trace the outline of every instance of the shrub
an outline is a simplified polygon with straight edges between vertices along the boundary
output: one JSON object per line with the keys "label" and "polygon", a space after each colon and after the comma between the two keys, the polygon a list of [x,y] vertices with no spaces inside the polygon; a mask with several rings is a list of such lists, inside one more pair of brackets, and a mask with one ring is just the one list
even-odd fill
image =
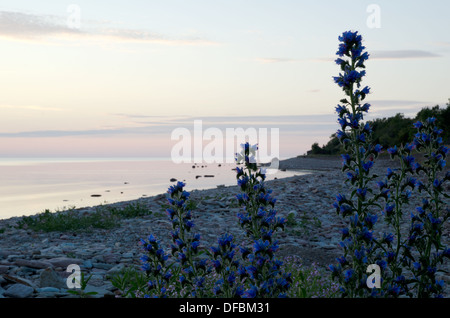
{"label": "shrub", "polygon": [[[383,147],[379,144],[374,145],[372,128],[369,123],[363,123],[364,115],[370,109],[370,104],[363,102],[370,90],[367,86],[361,89],[361,82],[366,73],[364,62],[370,57],[362,44],[362,37],[356,32],[347,31],[339,37],[340,43],[336,63],[340,66],[343,73],[333,79],[342,88],[346,96],[336,108],[341,129],[336,134],[346,152],[342,156],[346,182],[350,183],[351,191],[350,195],[338,194],[334,206],[336,210],[350,225],[342,230],[342,246],[345,254],[337,260],[337,265],[330,265],[332,276],[340,282],[342,297],[398,297],[402,295],[425,297],[433,296],[440,297],[444,281],[436,281],[435,275],[438,263],[443,263],[445,257],[449,257],[449,250],[441,244],[442,226],[448,218],[448,209],[444,211],[442,197],[448,197],[443,191],[443,183],[449,179],[449,173],[442,179],[438,179],[437,172],[445,166],[445,159],[448,149],[442,145],[441,129],[435,127],[435,118],[429,118],[424,125],[421,121],[414,124],[418,131],[413,142],[389,148],[388,152],[392,159],[398,157],[400,161],[400,169],[388,169],[386,179],[377,181],[378,191],[371,186],[379,177],[370,171]],[[415,188],[426,195],[423,207],[417,208],[418,214],[411,214],[411,225],[408,238],[403,238],[401,232],[403,209],[409,202]],[[376,237],[374,229],[379,219],[378,210],[392,231]],[[373,266],[378,266],[381,272],[380,285],[374,284],[372,278],[367,276],[367,272]],[[426,160],[423,166],[416,162],[411,152],[415,149],[424,151]],[[422,173],[426,180],[425,184],[411,175]],[[405,269],[412,271],[413,275],[407,278]],[[435,252],[431,253],[433,247]]]}

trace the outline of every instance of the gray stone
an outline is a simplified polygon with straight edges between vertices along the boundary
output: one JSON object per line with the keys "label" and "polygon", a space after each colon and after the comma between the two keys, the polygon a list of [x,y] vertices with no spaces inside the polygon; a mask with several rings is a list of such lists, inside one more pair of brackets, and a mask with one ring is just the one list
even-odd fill
{"label": "gray stone", "polygon": [[[7,282],[15,284],[21,284],[32,287],[34,289],[37,287],[31,280],[20,277],[14,276],[7,274],[5,274],[1,277]],[[20,269],[16,267],[15,269]]]}
{"label": "gray stone", "polygon": [[42,261],[31,260],[21,259],[17,259],[16,258],[15,263],[17,266],[25,266],[30,268],[41,269],[45,269],[49,267],[52,267],[52,264],[48,262]]}
{"label": "gray stone", "polygon": [[52,264],[55,267],[61,267],[65,269],[66,268],[70,265],[73,264],[82,264],[83,262],[82,260],[74,258],[60,257],[56,257],[58,258],[53,258],[48,260],[48,262]]}
{"label": "gray stone", "polygon": [[117,263],[119,261],[120,257],[121,256],[112,253],[108,253],[103,255],[104,262],[109,263]]}
{"label": "gray stone", "polygon": [[107,270],[109,270],[115,266],[113,264],[99,263],[93,263],[93,267],[100,269]]}
{"label": "gray stone", "polygon": [[42,287],[44,288],[39,288],[35,290],[39,293],[59,293],[61,290],[59,288],[53,287]]}
{"label": "gray stone", "polygon": [[9,268],[9,266],[5,265],[0,265],[0,274],[4,274],[8,272]]}
{"label": "gray stone", "polygon": [[91,269],[93,266],[92,262],[90,260],[86,260],[83,264],[84,267],[88,269]]}
{"label": "gray stone", "polygon": [[93,285],[89,285],[85,287],[84,293],[88,293],[93,292],[97,294],[93,295],[90,295],[90,297],[95,298],[104,298],[105,296],[109,297],[108,296],[112,297],[115,295],[112,292],[102,287],[92,286]]}
{"label": "gray stone", "polygon": [[66,284],[62,277],[52,269],[48,268],[41,272],[40,277],[39,285],[41,288],[46,287],[65,288]]}
{"label": "gray stone", "polygon": [[115,266],[108,270],[107,273],[109,275],[113,275],[121,272],[125,267],[125,265],[123,264],[119,264]]}
{"label": "gray stone", "polygon": [[21,284],[15,284],[11,286],[4,292],[4,296],[8,297],[17,298],[27,298],[31,296],[33,294],[34,290],[32,287]]}
{"label": "gray stone", "polygon": [[103,275],[93,274],[91,277],[90,275],[89,284],[96,287],[100,287],[104,285],[104,277]]}

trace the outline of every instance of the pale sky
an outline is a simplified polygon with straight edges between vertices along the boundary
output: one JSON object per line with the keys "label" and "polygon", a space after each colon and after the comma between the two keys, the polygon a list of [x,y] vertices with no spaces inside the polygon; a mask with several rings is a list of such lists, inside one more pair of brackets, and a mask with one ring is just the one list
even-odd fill
{"label": "pale sky", "polygon": [[[331,78],[340,72],[334,61],[339,35],[348,30],[359,31],[371,57],[367,63],[367,75],[362,83],[373,88],[368,100],[372,104],[371,117],[386,117],[402,111],[406,116],[413,115],[424,106],[445,105],[450,97],[450,1],[442,0],[418,1],[372,1],[228,0],[88,1],[0,1],[0,157],[63,157],[68,156],[87,157],[168,157],[175,142],[170,139],[172,130],[180,126],[192,130],[194,119],[203,120],[205,127],[216,127],[224,131],[229,127],[279,128],[281,158],[305,153],[315,141],[323,145],[338,128],[334,108],[344,94]],[[379,11],[369,11],[373,3]]]}

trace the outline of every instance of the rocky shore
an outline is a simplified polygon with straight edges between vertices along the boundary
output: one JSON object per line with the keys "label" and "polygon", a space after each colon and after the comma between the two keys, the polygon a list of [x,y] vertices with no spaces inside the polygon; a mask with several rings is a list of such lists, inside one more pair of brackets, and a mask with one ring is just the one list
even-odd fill
{"label": "rocky shore", "polygon": [[[163,246],[169,247],[171,225],[164,212],[165,199],[164,188],[161,194],[136,200],[150,209],[154,213],[141,217],[120,219],[120,225],[111,229],[92,229],[84,231],[54,232],[45,233],[23,228],[18,230],[17,225],[21,217],[0,220],[0,298],[59,298],[74,297],[67,288],[66,279],[71,273],[65,271],[70,264],[77,264],[86,276],[92,275],[84,292],[96,292],[95,297],[114,297],[119,293],[111,282],[111,277],[126,267],[134,266],[139,267],[141,252],[138,240],[152,234],[162,242]],[[294,169],[309,170],[310,174],[268,181],[267,186],[273,189],[273,194],[277,199],[276,207],[279,215],[290,218],[285,231],[276,234],[280,247],[279,256],[295,255],[300,257],[305,265],[315,263],[324,267],[335,262],[335,258],[341,255],[340,243],[340,231],[345,225],[341,217],[337,215],[332,205],[337,193],[347,193],[341,170],[340,158],[330,157],[316,158],[298,157],[280,162],[280,169]],[[216,242],[219,235],[224,232],[230,232],[238,241],[244,238],[243,232],[238,225],[237,214],[240,210],[236,203],[235,196],[239,191],[237,186],[222,186],[214,189],[191,191],[191,198],[198,204],[193,213],[196,232],[201,233],[203,246],[208,246]],[[381,176],[392,163],[387,160],[378,160],[375,167]],[[450,282],[450,267],[447,263],[441,276],[446,281],[447,289]],[[95,207],[75,209],[81,215],[87,215],[95,210]],[[450,230],[447,222],[444,238],[447,245]],[[121,202],[108,205],[120,208],[131,202]],[[383,233],[384,227],[382,220],[375,230]],[[405,217],[405,230],[409,223],[409,211]]]}

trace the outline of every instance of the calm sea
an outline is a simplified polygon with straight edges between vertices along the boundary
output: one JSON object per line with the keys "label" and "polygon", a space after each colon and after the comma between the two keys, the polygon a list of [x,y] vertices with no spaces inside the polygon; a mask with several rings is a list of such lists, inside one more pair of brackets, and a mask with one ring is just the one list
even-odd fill
{"label": "calm sea", "polygon": [[[100,159],[84,158],[68,159],[28,158],[12,159],[0,159],[0,219],[16,216],[30,215],[42,212],[46,209],[53,211],[62,210],[73,207],[77,208],[137,199],[141,197],[150,196],[166,192],[168,187],[172,184],[171,178],[186,182],[186,190],[215,188],[219,185],[236,185],[234,164],[198,164],[193,168],[194,164],[176,164],[169,160],[159,159],[140,159],[133,158],[121,159]],[[286,171],[268,175],[268,179],[287,177],[307,173]]]}

